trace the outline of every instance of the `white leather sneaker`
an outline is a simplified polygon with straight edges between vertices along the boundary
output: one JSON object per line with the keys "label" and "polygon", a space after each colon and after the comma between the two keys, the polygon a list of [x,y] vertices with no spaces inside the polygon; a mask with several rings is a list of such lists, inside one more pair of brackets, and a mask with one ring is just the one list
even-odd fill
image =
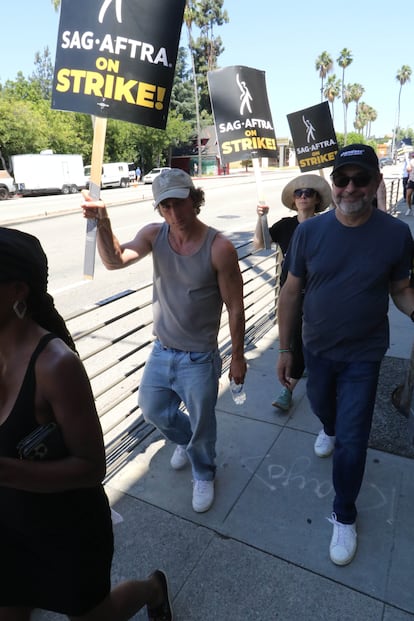
{"label": "white leather sneaker", "polygon": [[212,505],[214,501],[214,480],[202,481],[204,480],[193,480],[193,489],[192,506],[194,511],[199,513],[207,511]]}
{"label": "white leather sneaker", "polygon": [[342,566],[349,564],[354,558],[357,548],[357,535],[355,522],[352,524],[345,524],[337,521],[336,514],[332,512],[332,517],[327,520],[333,524],[333,532],[330,544],[330,558],[333,563],[337,565]]}
{"label": "white leather sneaker", "polygon": [[329,436],[325,433],[323,428],[319,433],[314,444],[314,450],[315,454],[319,457],[327,457],[331,455],[334,449],[336,437],[334,436]]}
{"label": "white leather sneaker", "polygon": [[175,470],[179,470],[185,467],[189,462],[189,458],[186,451],[186,446],[177,445],[173,454],[171,458],[170,463],[171,467]]}

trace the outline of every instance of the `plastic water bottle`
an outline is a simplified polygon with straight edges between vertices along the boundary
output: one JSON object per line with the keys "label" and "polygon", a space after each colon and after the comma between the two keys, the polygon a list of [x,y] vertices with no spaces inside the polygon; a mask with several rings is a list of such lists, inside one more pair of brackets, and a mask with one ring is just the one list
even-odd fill
{"label": "plastic water bottle", "polygon": [[236,384],[233,378],[230,382],[230,387],[231,393],[233,400],[237,405],[241,405],[245,402],[246,398],[246,393],[244,389],[244,383]]}

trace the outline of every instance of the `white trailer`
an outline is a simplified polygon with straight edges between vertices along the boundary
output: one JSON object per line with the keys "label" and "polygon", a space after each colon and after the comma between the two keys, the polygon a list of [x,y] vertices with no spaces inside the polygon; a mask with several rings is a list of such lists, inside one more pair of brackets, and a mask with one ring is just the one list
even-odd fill
{"label": "white trailer", "polygon": [[[130,172],[128,163],[124,162],[114,162],[110,163],[103,163],[101,174],[101,188],[116,187],[120,187],[122,188],[129,187],[130,183]],[[87,187],[88,185],[91,172],[91,166],[89,165],[84,167],[84,171]]]}
{"label": "white trailer", "polygon": [[13,174],[18,193],[24,195],[61,193],[66,194],[75,193],[86,187],[86,182],[82,156],[77,154],[55,154],[49,151],[38,154],[27,154],[15,155],[11,157]]}

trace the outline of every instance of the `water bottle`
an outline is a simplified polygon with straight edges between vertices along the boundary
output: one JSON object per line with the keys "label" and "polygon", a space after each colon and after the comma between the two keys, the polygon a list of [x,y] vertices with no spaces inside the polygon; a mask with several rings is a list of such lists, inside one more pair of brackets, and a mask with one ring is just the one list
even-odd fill
{"label": "water bottle", "polygon": [[246,393],[244,389],[244,383],[236,384],[233,378],[230,381],[230,387],[231,393],[233,400],[237,405],[241,405],[245,402],[246,398]]}

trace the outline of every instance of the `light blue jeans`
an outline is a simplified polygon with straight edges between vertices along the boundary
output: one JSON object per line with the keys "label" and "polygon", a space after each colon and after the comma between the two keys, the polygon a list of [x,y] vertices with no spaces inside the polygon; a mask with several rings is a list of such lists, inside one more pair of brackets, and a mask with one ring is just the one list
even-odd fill
{"label": "light blue jeans", "polygon": [[[146,421],[157,427],[166,438],[177,444],[187,446],[187,452],[192,466],[193,478],[199,480],[213,480],[215,475],[215,448],[217,431],[215,409],[222,363],[218,350],[207,352],[187,352],[165,347],[157,340],[146,363],[138,394],[138,402]],[[188,415],[180,408],[181,402],[187,407]]]}

